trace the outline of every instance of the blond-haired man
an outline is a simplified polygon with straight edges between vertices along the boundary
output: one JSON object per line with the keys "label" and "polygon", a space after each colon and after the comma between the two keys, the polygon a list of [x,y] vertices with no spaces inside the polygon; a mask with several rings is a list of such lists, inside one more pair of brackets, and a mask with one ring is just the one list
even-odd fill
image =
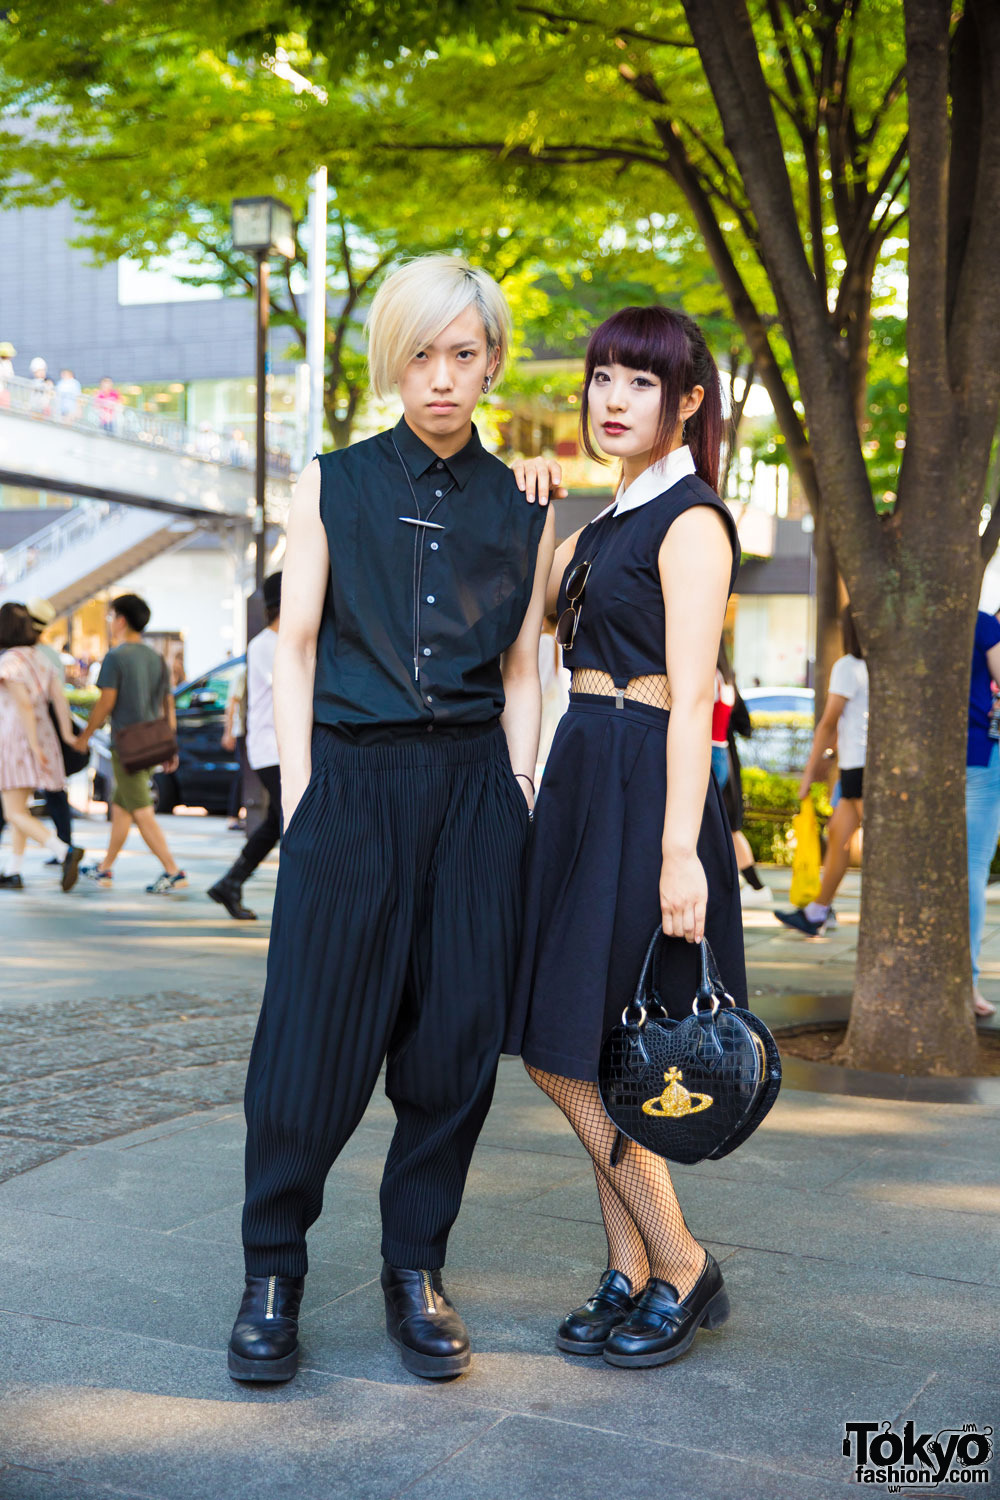
{"label": "blond-haired man", "polygon": [[374,300],[369,326],[370,371],[376,395],[400,394],[404,414],[394,429],[314,461],[298,482],[289,520],[273,693],[286,827],[270,943],[267,984],[246,1085],[245,1293],[229,1346],[229,1370],[235,1379],[283,1381],[297,1369],[297,1316],[307,1267],[305,1234],[320,1212],[327,1172],[363,1116],[383,1063],[397,1124],[381,1183],[383,1279],[387,1329],[408,1371],[430,1378],[454,1376],[470,1364],[469,1335],[442,1288],[441,1269],[473,1149],[491,1101],[521,926],[521,861],[531,812],[540,716],[538,645],[555,518],[526,503],[510,470],[483,449],[471,420],[478,400],[500,377],[508,351],[509,311],[493,278],[453,256],[414,260],[387,280]]}

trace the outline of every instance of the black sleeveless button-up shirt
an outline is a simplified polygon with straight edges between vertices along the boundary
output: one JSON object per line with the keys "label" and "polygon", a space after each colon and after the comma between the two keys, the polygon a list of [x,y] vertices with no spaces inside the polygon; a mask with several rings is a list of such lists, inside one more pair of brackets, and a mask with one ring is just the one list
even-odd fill
{"label": "black sleeveless button-up shirt", "polygon": [[660,495],[628,511],[600,515],[583,529],[560,587],[558,611],[566,609],[565,582],[574,567],[585,561],[591,562],[578,627],[572,648],[564,654],[564,665],[571,670],[594,668],[611,674],[616,687],[624,688],[632,677],[665,674],[665,609],[658,562],[660,546],[672,522],[687,509],[704,505],[715,509],[725,521],[733,550],[730,593],[735,585],[741,553],[736,527],[728,507],[702,479],[688,474]]}
{"label": "black sleeveless button-up shirt", "polygon": [[439,459],[401,419],[394,430],[319,457],[321,477],[320,512],[329,546],[330,574],[317,645],[314,699],[314,721],[350,734],[377,728],[416,730],[487,723],[497,718],[505,707],[499,657],[516,640],[529,604],[545,509],[527,502],[506,465],[485,451],[474,428],[467,446],[449,459]]}

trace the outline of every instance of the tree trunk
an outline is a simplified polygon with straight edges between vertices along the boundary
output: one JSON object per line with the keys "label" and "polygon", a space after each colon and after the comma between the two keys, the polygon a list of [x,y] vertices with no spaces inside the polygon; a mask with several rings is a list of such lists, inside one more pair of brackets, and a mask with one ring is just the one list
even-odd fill
{"label": "tree trunk", "polygon": [[840,606],[840,585],[838,568],[828,529],[821,511],[813,535],[815,622],[814,674],[815,716],[817,724],[825,706],[830,673],[835,660],[842,654],[842,640],[838,621]]}
{"label": "tree trunk", "polygon": [[866,652],[870,681],[870,733],[865,779],[866,812],[860,932],[853,1007],[842,1054],[855,1067],[895,1073],[965,1075],[975,1072],[977,1044],[972,1008],[965,816],[965,745],[977,567],[974,543],[940,548],[923,563],[907,560],[901,568],[898,593],[887,600],[878,624],[869,631]]}

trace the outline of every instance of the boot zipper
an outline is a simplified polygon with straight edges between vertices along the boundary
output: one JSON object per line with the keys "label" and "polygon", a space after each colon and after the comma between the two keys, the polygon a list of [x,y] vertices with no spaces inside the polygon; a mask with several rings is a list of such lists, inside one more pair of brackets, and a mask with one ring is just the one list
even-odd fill
{"label": "boot zipper", "polygon": [[265,1314],[265,1319],[269,1320],[274,1318],[274,1305],[277,1277],[271,1275],[268,1279],[267,1296]]}
{"label": "boot zipper", "polygon": [[430,1273],[423,1269],[420,1273],[422,1288],[424,1296],[425,1308],[428,1314],[433,1314],[437,1311],[433,1285]]}

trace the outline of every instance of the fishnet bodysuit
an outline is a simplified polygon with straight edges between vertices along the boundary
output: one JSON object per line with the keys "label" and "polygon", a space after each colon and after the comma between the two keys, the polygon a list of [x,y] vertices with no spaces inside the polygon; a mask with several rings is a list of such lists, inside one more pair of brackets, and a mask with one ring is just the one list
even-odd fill
{"label": "fishnet bodysuit", "polygon": [[528,1066],[529,1076],[560,1108],[592,1158],[608,1243],[609,1267],[627,1276],[637,1297],[651,1276],[669,1282],[682,1300],[692,1290],[706,1262],[705,1253],[688,1229],[664,1160],[626,1138],[615,1166],[609,1162],[617,1131],[604,1110],[596,1083],[567,1078]]}
{"label": "fishnet bodysuit", "polygon": [[[669,710],[672,702],[669,681],[665,675],[646,675],[631,678],[621,693],[622,698],[646,704],[660,709]],[[571,692],[618,698],[619,692],[612,676],[606,671],[589,668],[582,668],[572,671]]]}

